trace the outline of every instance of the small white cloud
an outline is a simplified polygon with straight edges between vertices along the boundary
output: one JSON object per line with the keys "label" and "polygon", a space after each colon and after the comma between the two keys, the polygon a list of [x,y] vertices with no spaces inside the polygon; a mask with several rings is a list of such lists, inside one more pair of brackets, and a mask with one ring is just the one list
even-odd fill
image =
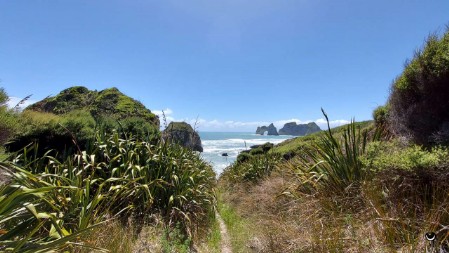
{"label": "small white cloud", "polygon": [[[23,98],[15,97],[9,97],[9,99],[6,104],[7,104],[8,108],[12,108],[16,107]],[[34,100],[28,99],[27,99],[20,105],[18,107],[19,110],[22,110],[28,106],[36,102],[38,102]]]}
{"label": "small white cloud", "polygon": [[[337,127],[343,125],[348,124],[351,122],[347,120],[343,120],[341,119],[339,120],[335,120],[329,121],[329,124],[331,128]],[[325,119],[321,118],[316,120],[315,119],[315,123],[322,129],[327,129],[327,121]]]}
{"label": "small white cloud", "polygon": [[169,108],[165,108],[167,109],[159,110],[153,110],[152,112],[157,115],[161,117],[162,117],[163,113],[164,114],[167,116],[173,114],[173,111]]}

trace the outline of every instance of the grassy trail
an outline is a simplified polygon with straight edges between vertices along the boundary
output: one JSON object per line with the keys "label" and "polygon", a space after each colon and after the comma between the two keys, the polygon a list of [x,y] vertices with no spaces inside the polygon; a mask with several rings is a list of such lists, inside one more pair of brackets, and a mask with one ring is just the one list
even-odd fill
{"label": "grassy trail", "polygon": [[231,244],[230,238],[225,224],[223,220],[218,212],[216,212],[216,217],[219,223],[221,238],[221,252],[224,253],[232,253]]}

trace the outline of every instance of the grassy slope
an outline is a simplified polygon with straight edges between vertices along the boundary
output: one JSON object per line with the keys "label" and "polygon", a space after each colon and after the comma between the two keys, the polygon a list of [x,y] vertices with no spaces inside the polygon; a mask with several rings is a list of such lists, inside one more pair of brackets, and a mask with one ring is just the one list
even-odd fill
{"label": "grassy slope", "polygon": [[[422,150],[416,146],[408,146],[396,140],[382,142],[371,147],[369,155],[365,160],[365,166],[369,166],[371,160],[381,167],[383,171],[378,171],[363,180],[348,187],[345,194],[336,194],[323,189],[310,192],[301,191],[299,177],[297,169],[300,165],[297,158],[279,163],[276,170],[256,183],[231,183],[227,177],[220,178],[219,185],[222,195],[222,216],[228,224],[231,236],[235,241],[235,252],[313,252],[385,252],[392,251],[413,252],[423,252],[425,248],[424,233],[428,231],[436,231],[449,222],[449,203],[443,189],[448,188],[445,170],[448,166],[446,162],[448,154],[443,148],[430,151]],[[300,155],[302,147],[310,145],[324,136],[324,131],[309,136],[292,139],[276,146],[273,151],[283,154],[293,151]],[[373,131],[375,125],[371,122],[355,123],[362,129]],[[344,126],[331,130],[337,138],[341,138]],[[440,230],[439,237],[443,240],[447,239],[446,230]],[[245,226],[234,226],[235,221],[244,224],[253,224],[249,228]],[[405,166],[396,169],[396,164],[400,159]],[[225,219],[227,212],[232,218]]]}
{"label": "grassy slope", "polygon": [[[277,145],[273,148],[273,152],[279,153],[281,154],[285,154],[289,152],[295,152],[301,149],[302,147],[310,145],[314,141],[324,135],[324,131],[320,131],[306,136],[297,137],[292,139],[287,140]],[[374,125],[373,121],[365,121],[361,122],[356,122],[357,125],[362,131],[366,129],[372,128]],[[332,129],[332,132],[336,134],[341,134],[346,125],[340,126]]]}

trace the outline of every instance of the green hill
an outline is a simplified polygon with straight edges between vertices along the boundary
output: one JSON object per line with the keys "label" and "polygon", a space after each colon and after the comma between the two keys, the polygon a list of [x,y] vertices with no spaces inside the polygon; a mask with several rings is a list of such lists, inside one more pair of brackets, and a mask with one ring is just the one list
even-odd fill
{"label": "green hill", "polygon": [[75,86],[64,90],[55,96],[48,97],[27,107],[22,113],[20,118],[22,129],[15,134],[10,142],[6,144],[7,151],[16,151],[31,143],[38,143],[40,151],[54,150],[58,152],[71,153],[78,149],[88,148],[90,140],[94,138],[97,130],[108,133],[115,129],[129,137],[131,135],[139,139],[149,140],[152,135],[159,132],[159,118],[148,109],[140,102],[125,95],[116,88],[111,88],[100,91],[93,91],[81,86]]}
{"label": "green hill", "polygon": [[75,86],[62,91],[57,95],[52,97],[48,97],[26,108],[28,110],[53,113],[58,115],[77,110],[86,110],[90,112],[94,118],[105,116],[112,117],[116,119],[122,119],[134,117],[141,118],[159,127],[160,122],[157,116],[148,109],[140,102],[132,98],[125,95],[116,88],[111,88],[100,91],[93,91],[81,86]]}

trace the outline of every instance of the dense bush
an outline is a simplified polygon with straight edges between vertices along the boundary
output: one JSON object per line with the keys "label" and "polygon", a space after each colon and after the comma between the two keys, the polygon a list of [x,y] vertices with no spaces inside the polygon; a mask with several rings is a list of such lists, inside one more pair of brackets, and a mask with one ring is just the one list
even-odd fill
{"label": "dense bush", "polygon": [[210,166],[195,153],[176,145],[168,145],[161,142],[155,145],[145,142],[128,139],[120,139],[118,133],[110,135],[98,134],[91,153],[83,151],[76,155],[69,156],[65,159],[60,159],[49,156],[31,156],[26,154],[33,150],[27,149],[11,163],[2,163],[0,168],[11,172],[14,181],[9,185],[0,186],[0,226],[2,233],[0,237],[0,252],[8,248],[17,252],[32,252],[67,249],[76,242],[80,245],[79,236],[103,221],[112,217],[121,217],[125,222],[129,216],[137,220],[138,224],[142,224],[153,214],[161,214],[168,227],[176,227],[190,240],[200,228],[207,227],[215,202],[213,190],[215,183],[215,174]]}
{"label": "dense bush", "polygon": [[367,151],[362,160],[364,167],[376,172],[391,169],[412,170],[426,168],[434,168],[444,166],[449,155],[449,153],[447,149],[440,147],[434,147],[430,150],[426,150],[417,145],[413,145],[402,147],[400,143],[397,141],[383,142],[373,142],[368,145]]}
{"label": "dense bush", "polygon": [[414,57],[411,61],[407,62],[403,72],[393,83],[388,103],[390,107],[388,119],[391,130],[395,133],[409,138],[419,144],[430,145],[434,143],[446,144],[449,143],[449,40],[449,30],[441,37],[433,35],[428,38],[423,49],[416,52]]}
{"label": "dense bush", "polygon": [[[243,153],[245,158],[242,162],[238,160],[230,166],[225,169],[221,176],[221,177],[232,183],[245,182],[256,182],[262,179],[267,176],[269,176],[281,159],[278,154],[271,153],[267,153],[260,155],[250,155],[246,153]],[[240,158],[241,161],[244,158]]]}
{"label": "dense bush", "polygon": [[26,110],[20,116],[19,122],[22,127],[17,133],[12,141],[6,145],[7,149],[12,152],[18,151],[31,143],[39,143],[38,153],[42,154],[49,150],[53,150],[60,153],[64,152],[68,154],[74,153],[80,149],[85,149],[89,141],[94,138],[95,128],[95,121],[91,115],[85,111],[73,111],[67,114],[57,115],[50,113],[38,112]]}
{"label": "dense bush", "polygon": [[388,107],[386,106],[378,106],[373,112],[373,118],[375,122],[376,126],[383,126],[386,124],[388,117]]}
{"label": "dense bush", "polygon": [[253,155],[249,154],[249,152],[242,152],[238,154],[237,159],[236,158],[237,163],[242,163],[250,159],[252,156]]}
{"label": "dense bush", "polygon": [[0,146],[1,146],[7,141],[11,138],[18,129],[19,125],[18,124],[18,118],[17,113],[16,113],[12,110],[7,107],[6,103],[9,99],[7,94],[2,87],[1,89],[0,87]]}
{"label": "dense bush", "polygon": [[90,112],[85,110],[76,110],[63,114],[58,115],[51,113],[26,110],[16,117],[22,127],[16,134],[12,141],[5,146],[11,153],[19,150],[30,143],[39,143],[38,153],[42,154],[49,150],[53,150],[60,153],[71,154],[80,150],[90,150],[91,142],[95,135],[95,131],[99,129],[101,133],[111,133],[118,128],[122,138],[136,138],[140,140],[153,141],[157,137],[158,132],[153,123],[141,118],[134,117],[126,118],[120,120],[114,117],[103,116],[98,119],[94,119]]}

